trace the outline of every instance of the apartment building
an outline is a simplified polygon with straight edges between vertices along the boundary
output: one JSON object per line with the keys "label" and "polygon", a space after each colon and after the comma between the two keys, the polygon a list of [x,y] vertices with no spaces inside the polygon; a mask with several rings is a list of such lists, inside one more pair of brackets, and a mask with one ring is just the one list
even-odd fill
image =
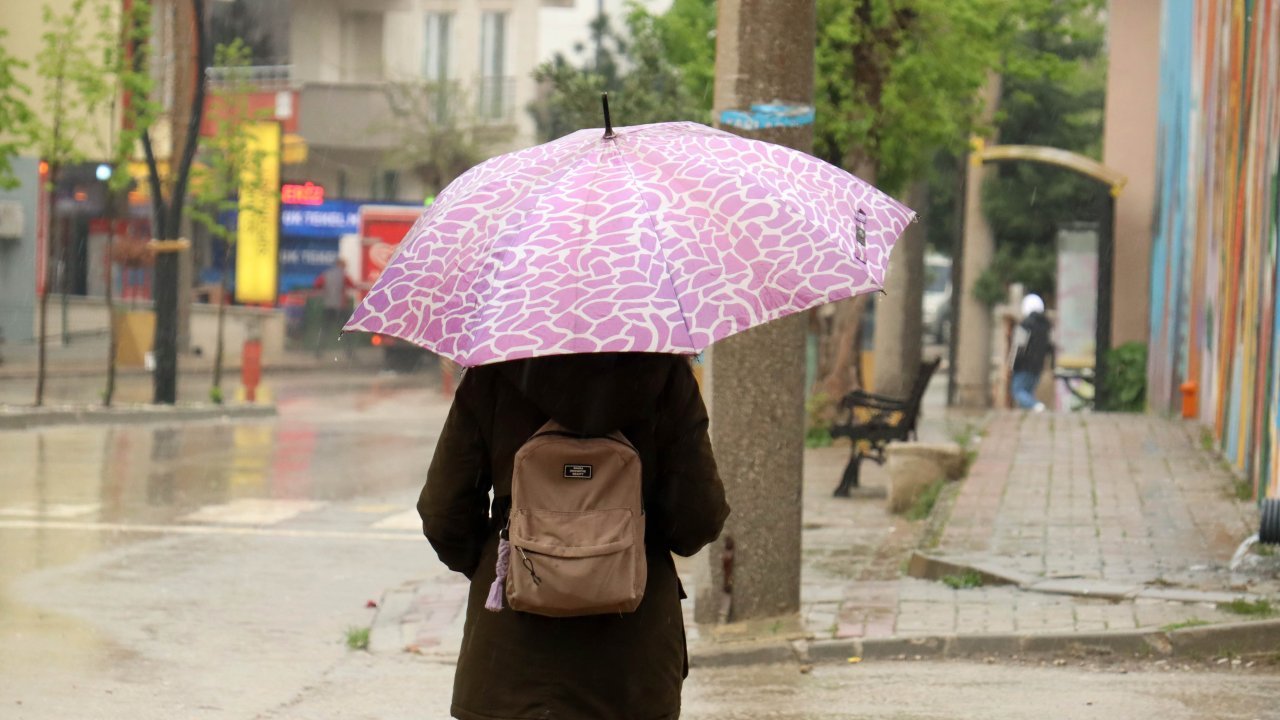
{"label": "apartment building", "polygon": [[332,196],[379,200],[420,200],[440,189],[413,167],[422,157],[406,157],[406,153],[429,154],[433,137],[457,128],[485,156],[534,144],[535,128],[525,109],[537,92],[532,73],[539,58],[539,21],[541,8],[573,6],[572,0],[293,0],[289,32],[291,82],[299,90],[299,132],[309,146],[307,164],[291,169],[291,174],[325,186]]}

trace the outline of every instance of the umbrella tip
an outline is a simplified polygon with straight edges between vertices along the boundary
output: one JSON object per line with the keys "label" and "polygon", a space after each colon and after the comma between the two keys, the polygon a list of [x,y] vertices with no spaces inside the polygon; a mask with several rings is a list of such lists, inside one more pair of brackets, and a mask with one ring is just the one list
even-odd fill
{"label": "umbrella tip", "polygon": [[617,135],[613,132],[607,92],[602,92],[601,97],[605,126],[604,139],[612,139]]}

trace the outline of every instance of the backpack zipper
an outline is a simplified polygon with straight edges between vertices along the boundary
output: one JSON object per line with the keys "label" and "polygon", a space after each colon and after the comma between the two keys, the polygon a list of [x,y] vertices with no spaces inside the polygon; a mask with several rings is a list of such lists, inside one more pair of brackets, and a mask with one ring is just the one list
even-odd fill
{"label": "backpack zipper", "polygon": [[535,586],[540,586],[541,582],[541,578],[537,574],[531,561],[526,554],[523,548],[513,545],[519,553],[522,559],[522,563],[526,569],[530,574]]}

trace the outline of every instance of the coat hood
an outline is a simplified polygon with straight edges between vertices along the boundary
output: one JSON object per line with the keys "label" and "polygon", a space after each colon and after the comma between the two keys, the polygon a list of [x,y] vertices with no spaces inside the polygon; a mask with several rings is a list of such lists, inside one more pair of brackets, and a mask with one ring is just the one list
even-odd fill
{"label": "coat hood", "polygon": [[653,417],[656,411],[650,406],[659,395],[675,363],[688,361],[683,356],[643,353],[599,353],[554,356],[507,362],[498,366],[502,375],[545,414],[567,428],[590,435],[602,435],[628,425],[641,417]]}

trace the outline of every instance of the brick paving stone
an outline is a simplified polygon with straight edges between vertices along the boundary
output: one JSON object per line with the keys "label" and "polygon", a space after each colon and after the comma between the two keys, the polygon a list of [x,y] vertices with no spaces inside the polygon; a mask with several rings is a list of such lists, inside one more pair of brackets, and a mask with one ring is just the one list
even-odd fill
{"label": "brick paving stone", "polygon": [[[996,414],[990,417],[968,477],[960,485],[935,551],[1034,577],[1062,577],[1136,587],[1159,579],[1201,589],[1226,589],[1228,580],[1221,569],[1239,541],[1254,531],[1255,509],[1229,497],[1230,475],[1200,449],[1198,435],[1179,422],[1141,416]],[[955,591],[941,583],[899,576],[900,566],[924,526],[886,515],[882,499],[835,500],[829,496],[847,457],[848,448],[830,448],[806,452],[805,520],[802,583],[803,619],[815,638],[885,638],[951,634],[1095,632],[1157,628],[1190,621],[1222,622],[1240,619],[1211,605],[1145,600],[1107,602],[1085,597],[1040,594],[1005,585]],[[949,441],[948,422],[936,408],[926,411],[920,430],[924,441]],[[864,485],[886,486],[884,469],[868,463],[863,466]]]}

